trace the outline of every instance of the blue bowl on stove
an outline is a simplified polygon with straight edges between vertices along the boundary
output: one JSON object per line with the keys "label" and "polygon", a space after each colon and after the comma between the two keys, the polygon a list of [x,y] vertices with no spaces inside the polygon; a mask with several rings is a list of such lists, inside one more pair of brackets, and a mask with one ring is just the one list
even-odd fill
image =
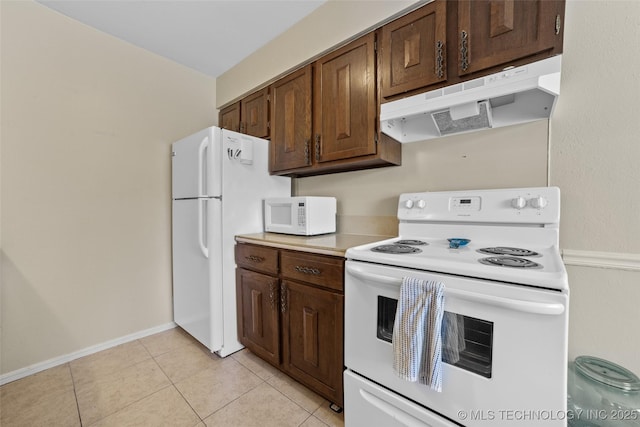
{"label": "blue bowl on stove", "polygon": [[449,242],[449,248],[456,249],[466,246],[470,241],[469,239],[461,238],[450,238],[446,240],[450,241]]}

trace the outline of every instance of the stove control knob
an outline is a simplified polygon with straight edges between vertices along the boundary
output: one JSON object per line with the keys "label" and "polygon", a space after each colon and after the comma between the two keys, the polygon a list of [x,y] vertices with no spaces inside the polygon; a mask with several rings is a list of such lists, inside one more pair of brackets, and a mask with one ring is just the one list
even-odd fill
{"label": "stove control knob", "polygon": [[529,202],[532,207],[538,209],[543,209],[547,206],[548,202],[544,197],[538,196],[539,197],[531,198]]}
{"label": "stove control knob", "polygon": [[414,204],[414,201],[409,199],[410,200],[406,200],[404,204],[405,208],[409,209],[413,208]]}
{"label": "stove control knob", "polygon": [[527,202],[525,198],[521,197],[518,197],[513,199],[512,198],[511,203],[512,207],[518,209],[523,209],[527,204]]}
{"label": "stove control knob", "polygon": [[417,203],[417,207],[421,209],[425,208],[426,204],[427,203],[423,200],[418,200]]}

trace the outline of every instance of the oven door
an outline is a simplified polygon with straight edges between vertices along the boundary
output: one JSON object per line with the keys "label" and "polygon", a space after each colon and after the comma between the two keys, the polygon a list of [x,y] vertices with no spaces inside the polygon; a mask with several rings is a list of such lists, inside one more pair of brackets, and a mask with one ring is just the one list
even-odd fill
{"label": "oven door", "polygon": [[[549,426],[565,426],[568,317],[568,294],[560,292],[510,284],[347,260],[345,276],[345,364],[348,369],[464,426],[530,424]],[[442,393],[435,392],[427,386],[402,380],[394,374],[391,338],[397,303],[403,276],[443,282],[445,288],[444,321],[457,331],[457,336],[449,337],[443,332],[443,378]]]}

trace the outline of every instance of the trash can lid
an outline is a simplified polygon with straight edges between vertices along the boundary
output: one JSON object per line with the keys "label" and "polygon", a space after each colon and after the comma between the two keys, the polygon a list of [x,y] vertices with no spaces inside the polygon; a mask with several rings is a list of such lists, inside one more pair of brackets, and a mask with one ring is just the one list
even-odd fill
{"label": "trash can lid", "polygon": [[612,362],[592,356],[580,356],[575,359],[576,370],[580,373],[588,378],[618,389],[629,392],[640,390],[640,378],[630,371]]}

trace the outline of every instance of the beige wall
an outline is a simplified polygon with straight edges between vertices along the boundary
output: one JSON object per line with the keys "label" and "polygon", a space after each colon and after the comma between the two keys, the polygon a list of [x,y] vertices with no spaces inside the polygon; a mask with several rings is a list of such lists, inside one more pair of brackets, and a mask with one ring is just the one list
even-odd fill
{"label": "beige wall", "polygon": [[1,165],[2,307],[1,373],[5,373],[172,321],[170,214],[170,142],[216,122],[215,80],[73,21],[35,2],[1,2],[1,75],[2,94]]}
{"label": "beige wall", "polygon": [[415,0],[394,0],[390,1],[368,0],[329,0],[318,8],[314,12],[230,70],[218,77],[216,105],[219,107],[235,99],[268,81],[317,56],[334,46],[365,32],[374,25],[417,3]]}
{"label": "beige wall", "polygon": [[[413,191],[552,185],[560,186],[563,196],[561,247],[586,258],[594,251],[611,252],[615,258],[632,259],[631,271],[568,265],[572,298],[570,314],[570,359],[581,354],[597,355],[624,365],[640,374],[640,334],[634,333],[633,326],[640,324],[640,266],[640,197],[639,136],[640,86],[640,28],[637,24],[640,1],[597,1],[567,0],[562,85],[557,111],[549,126],[541,122],[411,144],[403,146],[403,166],[298,179],[295,183],[296,193],[303,195],[335,195],[339,200],[339,212],[342,231],[362,232],[363,216],[380,216],[370,222],[377,225],[394,216],[398,193]],[[376,1],[337,2],[329,1],[306,19],[303,25],[288,31],[219,78],[217,104],[222,105],[283,72],[398,12],[412,2]]]}
{"label": "beige wall", "polygon": [[[594,1],[568,0],[566,10],[566,23],[561,92],[558,107],[551,124],[550,178],[552,184],[562,188],[561,245],[566,252],[571,251],[577,255],[568,267],[571,290],[570,358],[587,353],[619,363],[640,375],[640,255],[640,24],[640,1]],[[618,265],[630,260],[630,270],[571,265],[577,263],[597,264],[599,258],[610,258]]]}

